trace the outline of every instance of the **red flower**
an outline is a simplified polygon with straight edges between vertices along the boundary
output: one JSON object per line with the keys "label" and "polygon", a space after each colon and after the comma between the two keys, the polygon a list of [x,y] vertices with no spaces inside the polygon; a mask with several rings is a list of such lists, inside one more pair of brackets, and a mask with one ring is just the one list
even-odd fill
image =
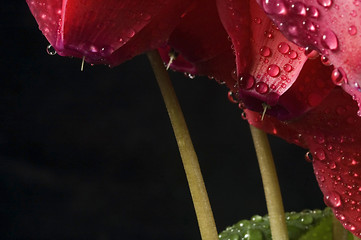
{"label": "red flower", "polygon": [[[318,182],[325,196],[325,201],[334,211],[346,228],[356,234],[361,234],[361,158],[360,154],[361,138],[361,120],[357,115],[358,108],[356,100],[361,103],[359,80],[361,71],[360,36],[358,32],[360,28],[361,3],[357,0],[256,0],[229,0],[154,0],[150,1],[122,0],[93,1],[89,0],[51,0],[27,0],[29,6],[45,36],[60,55],[84,58],[87,62],[109,64],[114,66],[147,50],[158,48],[165,61],[169,61],[169,52],[178,56],[171,64],[172,68],[193,74],[206,75],[226,84],[246,109],[247,117],[250,123],[291,142],[310,149],[314,157],[314,167]],[[268,115],[262,121],[259,113],[264,111]],[[323,55],[323,63],[319,60],[317,51]],[[339,85],[343,88],[349,95],[343,93]]]}

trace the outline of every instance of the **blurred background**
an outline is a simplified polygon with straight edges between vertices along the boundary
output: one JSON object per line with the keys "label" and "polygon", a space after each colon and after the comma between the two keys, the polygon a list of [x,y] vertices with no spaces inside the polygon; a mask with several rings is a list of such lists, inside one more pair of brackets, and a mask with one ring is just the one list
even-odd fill
{"label": "blurred background", "polygon": [[[122,239],[200,239],[192,203],[181,161],[166,111],[146,56],[141,56],[112,69],[105,66],[85,66],[84,72],[80,71],[81,60],[48,55],[46,51],[47,42],[40,32],[24,1],[4,1],[1,10],[1,36],[0,126],[0,239],[97,239],[101,240]],[[199,77],[190,79],[179,73],[170,72],[186,118],[201,165],[219,232],[241,219],[248,218],[255,214],[266,215],[265,201],[257,161],[247,123],[241,117],[241,111],[227,99],[227,89],[212,80]],[[270,137],[282,189],[286,211],[320,208],[324,208],[323,198],[316,182],[311,164],[303,159],[307,151],[276,138]]]}

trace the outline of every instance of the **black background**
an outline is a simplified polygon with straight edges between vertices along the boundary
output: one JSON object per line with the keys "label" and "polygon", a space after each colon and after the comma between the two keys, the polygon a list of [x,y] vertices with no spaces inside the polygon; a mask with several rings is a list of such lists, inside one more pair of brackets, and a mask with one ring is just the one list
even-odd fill
{"label": "black background", "polygon": [[[3,1],[1,11],[1,39],[0,125],[0,239],[7,239],[178,239],[200,239],[192,204],[180,158],[165,108],[148,62],[146,56],[140,56],[113,69],[103,66],[85,66],[85,72],[80,72],[81,60],[46,55],[47,42],[40,32],[24,1]],[[170,72],[189,127],[200,162],[219,231],[243,218],[249,218],[254,214],[267,214],[260,176],[247,122],[241,119],[240,110],[226,99],[226,88],[207,78],[188,79],[179,73]],[[305,149],[301,149],[271,136],[271,143],[278,170],[286,211],[299,211],[308,208],[323,208],[324,204],[313,173],[312,165],[304,160]]]}

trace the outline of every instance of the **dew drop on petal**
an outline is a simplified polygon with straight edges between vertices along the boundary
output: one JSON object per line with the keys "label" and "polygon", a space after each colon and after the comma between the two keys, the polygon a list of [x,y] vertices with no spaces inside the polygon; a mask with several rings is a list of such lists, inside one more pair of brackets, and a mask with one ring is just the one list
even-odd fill
{"label": "dew drop on petal", "polygon": [[265,12],[269,14],[286,15],[287,13],[287,9],[283,0],[263,0],[263,8]]}
{"label": "dew drop on petal", "polygon": [[264,47],[260,48],[260,54],[265,57],[269,57],[271,54],[271,49],[268,47],[266,46],[262,46]]}
{"label": "dew drop on petal", "polygon": [[254,87],[255,83],[255,80],[253,76],[249,75],[244,75],[246,76],[241,76],[239,81],[240,87],[246,90],[248,90]]}
{"label": "dew drop on petal", "polygon": [[348,28],[348,33],[352,36],[356,35],[357,33],[357,29],[355,25],[353,25]]}
{"label": "dew drop on petal", "polygon": [[278,46],[278,51],[283,54],[285,54],[289,52],[290,48],[290,47],[287,43],[283,42],[281,42]]}
{"label": "dew drop on petal", "polygon": [[332,71],[331,75],[331,79],[334,84],[338,86],[340,86],[344,83],[344,79],[343,74],[339,71],[340,70],[336,68]]}
{"label": "dew drop on petal", "polygon": [[280,69],[277,65],[273,64],[272,64],[268,67],[267,72],[271,77],[277,77],[280,73]]}
{"label": "dew drop on petal", "polygon": [[322,6],[327,8],[331,6],[332,4],[332,0],[317,0],[318,4]]}
{"label": "dew drop on petal", "polygon": [[306,6],[301,2],[297,2],[291,5],[292,12],[298,15],[302,16],[306,16]]}
{"label": "dew drop on petal", "polygon": [[289,64],[285,64],[283,68],[286,72],[291,72],[293,69],[293,67]]}
{"label": "dew drop on petal", "polygon": [[338,48],[338,39],[336,35],[333,31],[328,29],[323,34],[321,38],[321,42],[324,47],[329,49],[332,50],[337,50]]}
{"label": "dew drop on petal", "polygon": [[318,159],[322,161],[326,159],[326,157],[325,152],[321,149],[317,149],[315,153],[315,155]]}
{"label": "dew drop on petal", "polygon": [[317,8],[312,6],[308,8],[307,9],[307,15],[313,18],[318,18],[319,16],[319,12]]}
{"label": "dew drop on petal", "polygon": [[341,202],[341,198],[339,194],[335,192],[330,192],[330,193],[325,195],[324,200],[327,206],[328,206],[332,208],[336,208],[340,207],[342,203]]}
{"label": "dew drop on petal", "polygon": [[294,60],[295,59],[299,56],[298,55],[296,51],[291,50],[289,53],[289,58]]}
{"label": "dew drop on petal", "polygon": [[256,87],[256,91],[261,94],[265,94],[269,92],[269,87],[266,83],[262,82],[258,82],[260,83],[257,83]]}
{"label": "dew drop on petal", "polygon": [[261,24],[262,23],[262,19],[257,17],[255,19],[254,17],[254,22],[258,24]]}

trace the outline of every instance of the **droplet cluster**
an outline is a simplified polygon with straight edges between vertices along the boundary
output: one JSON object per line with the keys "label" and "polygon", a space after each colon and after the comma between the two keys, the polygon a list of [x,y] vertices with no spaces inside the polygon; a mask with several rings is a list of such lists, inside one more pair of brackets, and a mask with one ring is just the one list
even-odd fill
{"label": "droplet cluster", "polygon": [[[339,41],[337,35],[329,28],[321,28],[319,22],[322,17],[322,12],[327,10],[332,7],[336,6],[333,2],[333,0],[317,0],[317,5],[308,5],[300,1],[280,0],[271,1],[267,0],[261,0],[263,9],[268,14],[269,14],[281,31],[287,35],[292,41],[301,46],[306,47],[312,46],[313,49],[317,50],[323,54],[327,55],[329,51],[335,51],[339,50]],[[349,31],[350,35],[354,35],[358,32],[355,26],[350,26]]]}

